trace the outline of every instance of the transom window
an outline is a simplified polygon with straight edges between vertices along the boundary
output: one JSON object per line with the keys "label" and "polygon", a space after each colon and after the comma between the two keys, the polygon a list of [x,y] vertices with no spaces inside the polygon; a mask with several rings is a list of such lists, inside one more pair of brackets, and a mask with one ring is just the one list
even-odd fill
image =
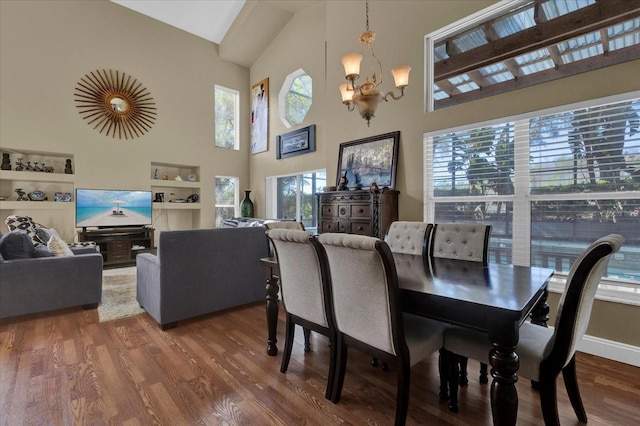
{"label": "transom window", "polygon": [[640,10],[635,1],[615,0],[507,0],[424,37],[427,66],[427,110],[437,109],[501,93],[640,58]]}

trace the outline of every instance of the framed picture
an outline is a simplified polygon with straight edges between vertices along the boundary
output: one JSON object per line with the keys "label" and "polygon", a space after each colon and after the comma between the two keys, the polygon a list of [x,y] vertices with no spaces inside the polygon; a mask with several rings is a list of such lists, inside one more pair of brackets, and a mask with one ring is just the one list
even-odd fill
{"label": "framed picture", "polygon": [[345,189],[369,189],[374,182],[379,188],[387,187],[395,190],[395,183],[397,167],[397,161],[400,131],[389,133],[358,140],[347,142],[340,144],[339,153],[338,169],[336,185],[340,191],[341,179],[346,177]]}
{"label": "framed picture", "polygon": [[315,151],[315,125],[311,125],[304,128],[300,129],[281,135],[277,136],[276,158],[279,159],[307,153]]}
{"label": "framed picture", "polygon": [[252,86],[251,132],[251,154],[267,151],[268,145],[268,135],[269,107],[268,103],[269,97],[269,84],[268,77]]}

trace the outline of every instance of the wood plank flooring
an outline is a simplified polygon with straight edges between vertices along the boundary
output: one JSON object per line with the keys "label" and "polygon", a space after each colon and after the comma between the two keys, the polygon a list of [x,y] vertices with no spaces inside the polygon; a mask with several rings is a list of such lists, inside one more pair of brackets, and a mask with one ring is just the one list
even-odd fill
{"label": "wood plank flooring", "polygon": [[[328,340],[312,332],[312,353],[304,354],[302,347],[302,330],[298,329],[289,370],[285,375],[279,372],[281,356],[266,356],[266,325],[264,304],[256,304],[179,323],[178,327],[163,333],[147,314],[99,324],[96,310],[72,309],[0,321],[0,424],[5,425],[290,425],[391,425],[395,414],[396,375],[394,370],[386,372],[371,366],[369,357],[354,350],[350,351],[343,395],[340,404],[334,404],[324,398],[328,365]],[[636,425],[640,416],[640,369],[585,354],[578,354],[578,373],[582,394],[590,425]],[[407,425],[491,425],[489,386],[477,382],[478,363],[469,361],[470,383],[460,391],[460,413],[452,414],[438,397],[437,354],[412,368],[411,395]],[[518,425],[542,425],[538,394],[525,379],[517,384],[519,399]],[[560,378],[557,391],[562,425],[578,425]],[[278,337],[279,349],[284,345],[284,317],[281,311]]]}

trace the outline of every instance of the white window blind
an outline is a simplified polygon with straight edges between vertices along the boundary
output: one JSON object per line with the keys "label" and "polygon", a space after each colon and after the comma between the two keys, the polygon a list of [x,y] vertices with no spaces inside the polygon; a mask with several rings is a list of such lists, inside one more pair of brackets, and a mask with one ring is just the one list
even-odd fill
{"label": "white window blind", "polygon": [[637,92],[628,95],[514,117],[437,132],[425,135],[425,220],[436,222],[480,222],[492,225],[489,259],[493,262],[553,267],[558,275],[567,274],[571,265],[590,243],[609,233],[620,233],[627,239],[622,249],[610,262],[607,275],[610,279],[634,284],[640,289],[640,226],[640,102]]}

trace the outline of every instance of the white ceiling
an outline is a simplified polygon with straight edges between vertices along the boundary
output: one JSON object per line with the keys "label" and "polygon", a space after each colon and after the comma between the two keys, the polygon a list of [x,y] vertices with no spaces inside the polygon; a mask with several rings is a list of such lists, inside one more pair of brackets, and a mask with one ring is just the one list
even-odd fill
{"label": "white ceiling", "polygon": [[245,0],[110,0],[113,2],[160,21],[198,36],[215,43],[220,44],[245,3]]}
{"label": "white ceiling", "polygon": [[219,58],[250,68],[253,63],[292,17],[299,11],[321,4],[327,0],[110,0],[115,3],[210,41],[219,45]]}

